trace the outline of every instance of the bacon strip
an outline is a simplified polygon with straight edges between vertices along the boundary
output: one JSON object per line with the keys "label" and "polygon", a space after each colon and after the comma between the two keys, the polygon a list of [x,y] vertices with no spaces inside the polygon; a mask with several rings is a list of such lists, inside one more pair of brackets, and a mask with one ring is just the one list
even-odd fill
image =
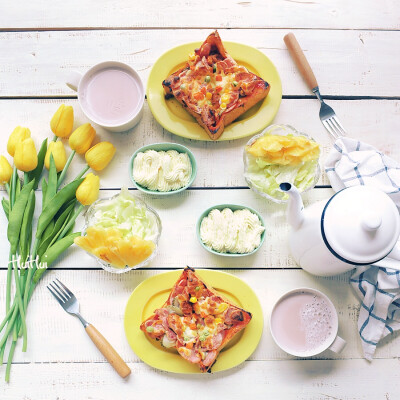
{"label": "bacon strip", "polygon": [[202,363],[204,366],[208,367],[212,365],[216,358],[218,354],[219,353],[215,350],[209,351],[206,357]]}
{"label": "bacon strip", "polygon": [[235,72],[235,71],[237,67],[237,63],[228,55],[225,59],[216,63],[217,69],[219,69],[223,71],[226,74]]}
{"label": "bacon strip", "polygon": [[197,364],[201,362],[201,356],[197,350],[193,349],[191,350],[190,355],[187,355],[186,352],[187,351],[185,347],[178,347],[177,349],[180,355],[187,360],[192,363],[193,363]]}

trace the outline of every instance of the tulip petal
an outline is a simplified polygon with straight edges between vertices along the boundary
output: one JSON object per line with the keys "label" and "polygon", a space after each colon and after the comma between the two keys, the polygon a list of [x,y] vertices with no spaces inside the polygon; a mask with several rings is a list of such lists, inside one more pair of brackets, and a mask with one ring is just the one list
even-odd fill
{"label": "tulip petal", "polygon": [[100,171],[104,169],[109,163],[112,159],[116,151],[116,150],[113,144],[109,142],[100,142],[94,146],[86,152],[85,157],[87,163],[92,169],[96,171]]}
{"label": "tulip petal", "polygon": [[14,159],[14,163],[17,169],[24,172],[29,172],[35,169],[38,163],[38,159],[36,150],[35,145],[33,139],[29,137],[29,138],[25,139],[17,144],[15,150]]}

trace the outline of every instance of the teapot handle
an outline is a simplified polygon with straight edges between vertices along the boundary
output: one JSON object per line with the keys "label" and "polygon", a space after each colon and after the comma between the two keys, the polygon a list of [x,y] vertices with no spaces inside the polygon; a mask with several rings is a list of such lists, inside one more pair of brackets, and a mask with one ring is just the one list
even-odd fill
{"label": "teapot handle", "polygon": [[400,270],[400,248],[398,244],[388,255],[387,257],[383,259],[372,265],[391,269],[396,270]]}
{"label": "teapot handle", "polygon": [[391,252],[389,253],[387,257],[394,260],[400,261],[400,244],[397,244]]}

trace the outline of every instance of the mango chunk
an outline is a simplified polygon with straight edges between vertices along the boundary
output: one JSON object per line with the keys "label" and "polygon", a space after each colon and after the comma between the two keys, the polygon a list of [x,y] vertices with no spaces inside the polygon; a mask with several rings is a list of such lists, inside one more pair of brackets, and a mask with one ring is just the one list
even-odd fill
{"label": "mango chunk", "polygon": [[151,241],[142,239],[137,236],[123,237],[122,232],[114,228],[101,228],[93,226],[87,229],[85,236],[77,237],[74,242],[86,251],[90,253],[117,268],[124,268],[126,265],[132,267],[139,264],[148,258],[153,252],[155,248],[155,244]]}
{"label": "mango chunk", "polygon": [[303,162],[310,161],[318,159],[320,152],[319,145],[314,141],[302,136],[291,136],[271,135],[267,134],[259,138],[250,146],[246,146],[246,151],[254,157],[260,158],[269,163],[281,165],[297,165]]}

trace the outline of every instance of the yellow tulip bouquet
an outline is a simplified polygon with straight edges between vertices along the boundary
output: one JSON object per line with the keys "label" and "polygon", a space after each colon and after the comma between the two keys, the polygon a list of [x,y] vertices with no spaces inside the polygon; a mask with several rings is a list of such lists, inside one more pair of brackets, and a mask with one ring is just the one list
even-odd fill
{"label": "yellow tulip bouquet", "polygon": [[[66,250],[73,244],[75,238],[82,234],[78,232],[73,232],[75,221],[85,207],[97,200],[99,193],[99,177],[91,173],[84,176],[89,169],[100,171],[106,167],[115,154],[115,148],[110,142],[101,142],[91,147],[96,134],[94,128],[88,123],[82,125],[72,132],[74,119],[72,106],[61,105],[51,120],[50,126],[55,136],[49,144],[46,138],[37,153],[30,129],[18,126],[10,135],[7,146],[8,153],[13,157],[14,164],[13,168],[4,156],[0,156],[0,184],[4,185],[9,199],[2,198],[2,206],[8,221],[7,236],[10,246],[6,288],[6,316],[0,324],[0,365],[2,365],[6,347],[10,343],[5,378],[9,382],[11,365],[18,338],[23,337],[22,352],[27,351],[27,336],[26,313],[29,302],[36,286],[46,269]],[[87,164],[74,180],[61,188],[66,173],[76,153],[85,155]],[[41,180],[42,192],[42,207],[34,233],[33,218],[36,201],[36,190]],[[72,151],[67,159],[64,144],[60,139],[68,139]],[[48,179],[41,178],[44,165],[48,171]],[[23,181],[19,179],[18,171],[23,172]],[[12,300],[12,285],[15,293]]]}

